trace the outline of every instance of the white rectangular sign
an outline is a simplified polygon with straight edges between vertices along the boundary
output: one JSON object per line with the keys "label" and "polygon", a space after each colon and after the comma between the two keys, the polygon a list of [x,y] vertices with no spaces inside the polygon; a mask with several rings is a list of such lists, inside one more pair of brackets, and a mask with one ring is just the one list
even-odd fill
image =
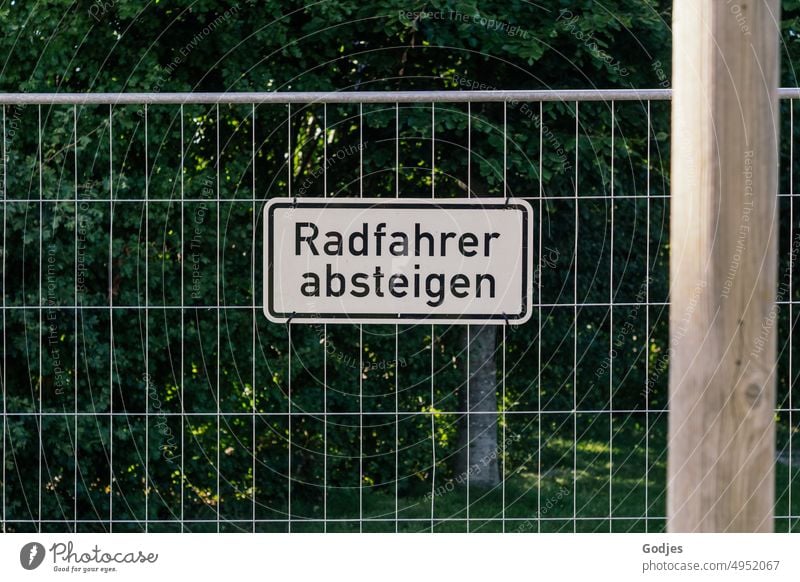
{"label": "white rectangular sign", "polygon": [[349,323],[502,323],[522,324],[531,316],[532,278],[532,210],[527,201],[517,199],[304,199],[279,198],[268,201],[264,219],[264,311],[270,322]]}

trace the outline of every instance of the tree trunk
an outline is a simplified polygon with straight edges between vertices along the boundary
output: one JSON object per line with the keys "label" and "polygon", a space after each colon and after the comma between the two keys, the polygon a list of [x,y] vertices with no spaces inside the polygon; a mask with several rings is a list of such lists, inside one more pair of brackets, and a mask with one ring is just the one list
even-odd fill
{"label": "tree trunk", "polygon": [[[495,325],[471,326],[465,329],[463,346],[467,347],[467,335],[469,338],[468,379],[459,392],[460,409],[462,413],[469,411],[460,422],[458,439],[459,449],[456,466],[457,476],[462,483],[484,487],[492,487],[500,483],[499,468],[497,386],[495,357],[497,329]],[[468,360],[465,348],[464,361]]]}

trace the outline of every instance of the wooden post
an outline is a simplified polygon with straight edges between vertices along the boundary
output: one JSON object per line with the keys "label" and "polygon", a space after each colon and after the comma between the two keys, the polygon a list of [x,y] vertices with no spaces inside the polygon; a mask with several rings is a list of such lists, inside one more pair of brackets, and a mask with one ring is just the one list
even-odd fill
{"label": "wooden post", "polygon": [[668,530],[672,532],[764,532],[773,530],[775,436],[774,431],[777,250],[778,86],[778,29],[780,15],[779,0],[675,0],[673,4],[673,73],[671,197],[671,277],[668,478]]}

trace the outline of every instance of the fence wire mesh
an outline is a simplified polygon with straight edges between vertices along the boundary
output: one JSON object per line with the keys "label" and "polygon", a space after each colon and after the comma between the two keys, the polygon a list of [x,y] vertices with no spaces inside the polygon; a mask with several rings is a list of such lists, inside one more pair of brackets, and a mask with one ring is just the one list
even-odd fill
{"label": "fence wire mesh", "polygon": [[[179,103],[30,103],[30,96],[3,105],[2,426],[2,524],[8,532],[161,531],[467,531],[471,532],[662,531],[665,526],[668,361],[669,102],[666,94],[630,93],[564,101],[556,99],[499,101],[438,99],[348,103],[319,101]],[[522,197],[534,207],[534,316],[523,326],[270,324],[262,314],[261,210],[268,199],[280,197]],[[798,430],[794,341],[798,239],[794,209],[794,100],[782,100],[778,390],[777,531],[796,530],[800,508],[793,435]]]}

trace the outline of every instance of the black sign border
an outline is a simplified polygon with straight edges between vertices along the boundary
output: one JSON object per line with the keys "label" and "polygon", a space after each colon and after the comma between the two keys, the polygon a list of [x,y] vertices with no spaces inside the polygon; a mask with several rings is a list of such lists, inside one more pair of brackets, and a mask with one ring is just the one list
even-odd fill
{"label": "black sign border", "polygon": [[359,324],[359,319],[372,320],[384,320],[388,323],[410,320],[458,320],[467,323],[474,320],[504,322],[513,323],[527,318],[529,308],[528,293],[528,257],[530,242],[528,238],[529,206],[513,201],[449,202],[441,205],[434,198],[429,202],[405,202],[402,198],[384,202],[368,202],[355,199],[345,201],[341,199],[295,200],[267,202],[267,232],[270,237],[274,231],[274,213],[275,209],[298,208],[338,208],[395,209],[399,207],[422,210],[473,209],[510,209],[522,211],[523,259],[521,305],[521,313],[509,314],[439,314],[435,313],[419,314],[331,313],[309,312],[276,313],[274,309],[274,278],[274,244],[269,244],[272,240],[266,241],[268,249],[267,266],[267,284],[263,290],[267,300],[265,305],[269,315],[276,319],[289,321],[326,319],[339,321],[344,324],[350,321],[355,325]]}

